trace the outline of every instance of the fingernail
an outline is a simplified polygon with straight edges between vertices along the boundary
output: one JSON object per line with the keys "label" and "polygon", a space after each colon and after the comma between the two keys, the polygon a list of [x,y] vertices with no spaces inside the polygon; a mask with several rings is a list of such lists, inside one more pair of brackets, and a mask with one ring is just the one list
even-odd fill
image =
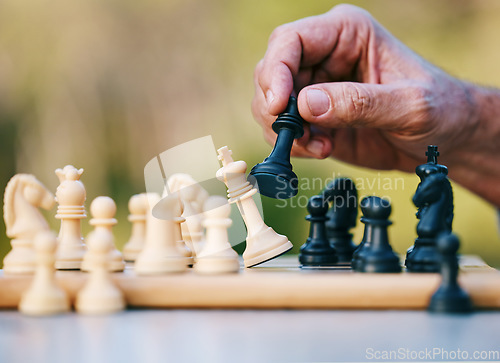
{"label": "fingernail", "polygon": [[330,106],[330,100],[328,96],[324,91],[317,89],[309,89],[306,94],[307,98],[307,101],[310,111],[313,116],[319,116],[325,113],[329,110]]}
{"label": "fingernail", "polygon": [[269,89],[266,93],[266,99],[268,107],[270,107],[270,106],[274,100],[274,96],[273,92]]}
{"label": "fingernail", "polygon": [[308,144],[306,148],[307,150],[313,154],[320,156],[322,155],[324,147],[324,143],[322,141],[318,140],[311,140]]}

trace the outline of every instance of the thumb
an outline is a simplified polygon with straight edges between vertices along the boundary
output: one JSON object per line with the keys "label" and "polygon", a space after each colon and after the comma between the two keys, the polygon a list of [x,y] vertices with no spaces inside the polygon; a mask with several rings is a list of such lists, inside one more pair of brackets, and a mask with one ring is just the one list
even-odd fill
{"label": "thumb", "polygon": [[399,131],[418,128],[413,122],[418,119],[424,119],[427,101],[423,87],[401,83],[386,85],[349,82],[336,82],[312,85],[301,90],[298,97],[298,105],[301,116],[310,123],[329,128],[350,127],[362,127],[377,128],[394,131]]}

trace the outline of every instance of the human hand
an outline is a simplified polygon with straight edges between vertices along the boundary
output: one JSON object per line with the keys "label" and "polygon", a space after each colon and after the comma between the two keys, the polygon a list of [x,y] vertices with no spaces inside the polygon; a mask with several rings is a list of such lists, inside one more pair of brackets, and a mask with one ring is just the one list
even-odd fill
{"label": "human hand", "polygon": [[270,128],[277,115],[285,109],[290,93],[297,92],[299,112],[306,122],[304,137],[295,141],[292,156],[323,158],[330,156],[354,164],[379,169],[396,169],[413,172],[416,166],[425,161],[425,150],[429,144],[439,145],[444,161],[452,170],[454,163],[464,162],[459,151],[478,141],[473,138],[477,124],[476,110],[468,84],[452,77],[423,59],[397,40],[364,10],[350,5],[340,5],[325,14],[307,18],[278,27],[271,35],[266,54],[256,67],[254,80],[256,90],[252,106],[254,117],[263,126],[265,139],[273,145],[276,135]]}

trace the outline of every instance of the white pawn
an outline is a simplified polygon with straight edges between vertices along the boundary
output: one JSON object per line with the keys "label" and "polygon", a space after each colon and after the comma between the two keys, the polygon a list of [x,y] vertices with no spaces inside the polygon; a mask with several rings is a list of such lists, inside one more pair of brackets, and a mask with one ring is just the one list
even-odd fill
{"label": "white pawn", "polygon": [[194,268],[196,272],[206,274],[212,274],[238,272],[240,267],[237,253],[232,249],[228,239],[227,229],[231,226],[232,221],[229,217],[231,211],[231,207],[228,203],[226,198],[219,196],[212,196],[205,202],[204,209],[205,218],[203,224],[206,228],[206,244],[198,256]]}
{"label": "white pawn", "polygon": [[148,208],[148,202],[146,193],[141,194],[133,195],[129,201],[128,206],[130,213],[128,219],[132,224],[132,230],[130,238],[123,249],[124,260],[134,262],[144,245],[146,229],[146,219]]}
{"label": "white pawn", "polygon": [[[149,203],[152,207],[148,212],[146,227],[146,242],[144,248],[138,256],[135,263],[135,270],[137,274],[142,275],[159,274],[185,271],[192,262],[192,258],[184,256],[178,246],[178,236],[181,236],[176,232],[180,227],[176,220],[181,216],[182,210],[182,203],[176,194],[166,195],[161,201],[159,195],[149,195]],[[155,217],[160,215],[162,219]]]}
{"label": "white pawn", "polygon": [[91,268],[88,280],[84,286],[78,293],[76,297],[75,308],[79,313],[90,314],[107,314],[117,312],[124,309],[125,305],[125,301],[122,292],[113,284],[108,268],[110,247],[113,242],[112,236],[102,229],[98,229],[91,232],[87,237],[88,253],[86,257],[89,261]]}
{"label": "white pawn", "polygon": [[23,294],[19,305],[19,309],[22,313],[32,315],[50,315],[69,311],[70,305],[67,293],[57,285],[55,279],[55,270],[54,266],[57,243],[57,236],[51,231],[42,231],[36,237],[34,243],[34,247],[36,254],[35,262],[36,266],[35,275],[29,288]]}
{"label": "white pawn", "polygon": [[[121,252],[116,249],[112,228],[113,226],[117,224],[117,220],[114,217],[116,213],[116,203],[109,197],[105,196],[101,196],[94,199],[90,206],[90,210],[93,218],[90,220],[89,224],[95,227],[94,231],[101,231],[109,236],[108,240],[110,241],[109,252],[108,256],[109,260],[108,269],[113,272],[124,271],[125,265]],[[92,268],[92,259],[87,257],[89,254],[87,253],[84,257],[81,267],[82,271],[90,271]]]}
{"label": "white pawn", "polygon": [[[180,252],[183,256],[190,259],[189,266],[192,266],[194,261],[195,253],[194,249],[190,243],[190,238],[187,233],[186,226],[186,219],[182,215],[184,212],[186,204],[182,201],[181,197],[181,206],[180,215],[174,218],[174,220],[178,225],[175,229],[175,239]],[[170,194],[174,194],[179,196],[178,191],[169,190],[169,188],[165,188],[162,196],[163,198]],[[172,185],[172,179],[169,179]],[[156,216],[161,218],[163,216]],[[189,241],[184,239],[189,239]]]}

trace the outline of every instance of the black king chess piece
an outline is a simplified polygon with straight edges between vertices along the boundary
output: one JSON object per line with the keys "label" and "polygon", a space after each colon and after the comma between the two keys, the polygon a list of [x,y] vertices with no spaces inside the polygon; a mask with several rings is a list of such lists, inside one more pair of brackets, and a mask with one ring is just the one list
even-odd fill
{"label": "black king chess piece", "polygon": [[357,261],[355,270],[359,272],[376,273],[396,273],[401,271],[399,258],[392,249],[389,243],[387,227],[393,223],[388,219],[391,213],[391,206],[389,201],[375,196],[364,197],[360,204],[363,215],[361,221],[369,228],[365,228],[365,235],[363,236],[364,244],[357,256]]}
{"label": "black king chess piece", "polygon": [[306,242],[300,249],[299,260],[302,266],[332,266],[336,264],[338,260],[336,252],[334,248],[330,244],[327,237],[325,223],[327,219],[326,214],[328,210],[328,204],[323,195],[317,195],[310,198],[308,202],[307,209],[310,214],[306,218],[310,223],[310,232]]}
{"label": "black king chess piece", "polygon": [[261,163],[254,166],[249,175],[249,182],[253,184],[257,183],[260,194],[277,199],[287,199],[296,195],[298,191],[298,180],[296,175],[293,171],[290,161],[290,156],[293,140],[302,137],[304,133],[303,124],[303,120],[298,111],[297,101],[295,97],[291,96],[285,111],[278,116],[272,127],[278,136],[273,150],[269,156]]}
{"label": "black king chess piece", "polygon": [[439,153],[436,146],[430,146],[426,154],[428,157],[428,162],[417,167],[416,171],[421,180],[413,198],[413,202],[418,209],[417,214],[419,221],[417,225],[417,238],[414,244],[407,252],[405,264],[409,272],[439,272],[439,255],[436,245],[436,240],[437,236],[443,233],[450,233],[452,229],[453,213],[453,194],[451,186],[447,176],[448,169],[445,166],[437,164],[437,157]]}
{"label": "black king chess piece", "polygon": [[322,193],[325,199],[330,205],[327,215],[328,219],[326,222],[327,235],[331,246],[335,248],[338,256],[338,264],[350,264],[353,257],[353,253],[357,247],[352,240],[353,235],[348,231],[356,226],[358,210],[358,196],[356,187],[353,181],[348,178],[337,178],[326,186]]}
{"label": "black king chess piece", "polygon": [[459,247],[459,239],[453,234],[441,234],[437,240],[437,247],[441,256],[440,263],[440,271],[442,279],[439,287],[433,295],[428,306],[428,310],[432,312],[445,313],[467,313],[473,310],[472,304],[469,296],[459,285],[457,280],[459,268],[457,254]]}

